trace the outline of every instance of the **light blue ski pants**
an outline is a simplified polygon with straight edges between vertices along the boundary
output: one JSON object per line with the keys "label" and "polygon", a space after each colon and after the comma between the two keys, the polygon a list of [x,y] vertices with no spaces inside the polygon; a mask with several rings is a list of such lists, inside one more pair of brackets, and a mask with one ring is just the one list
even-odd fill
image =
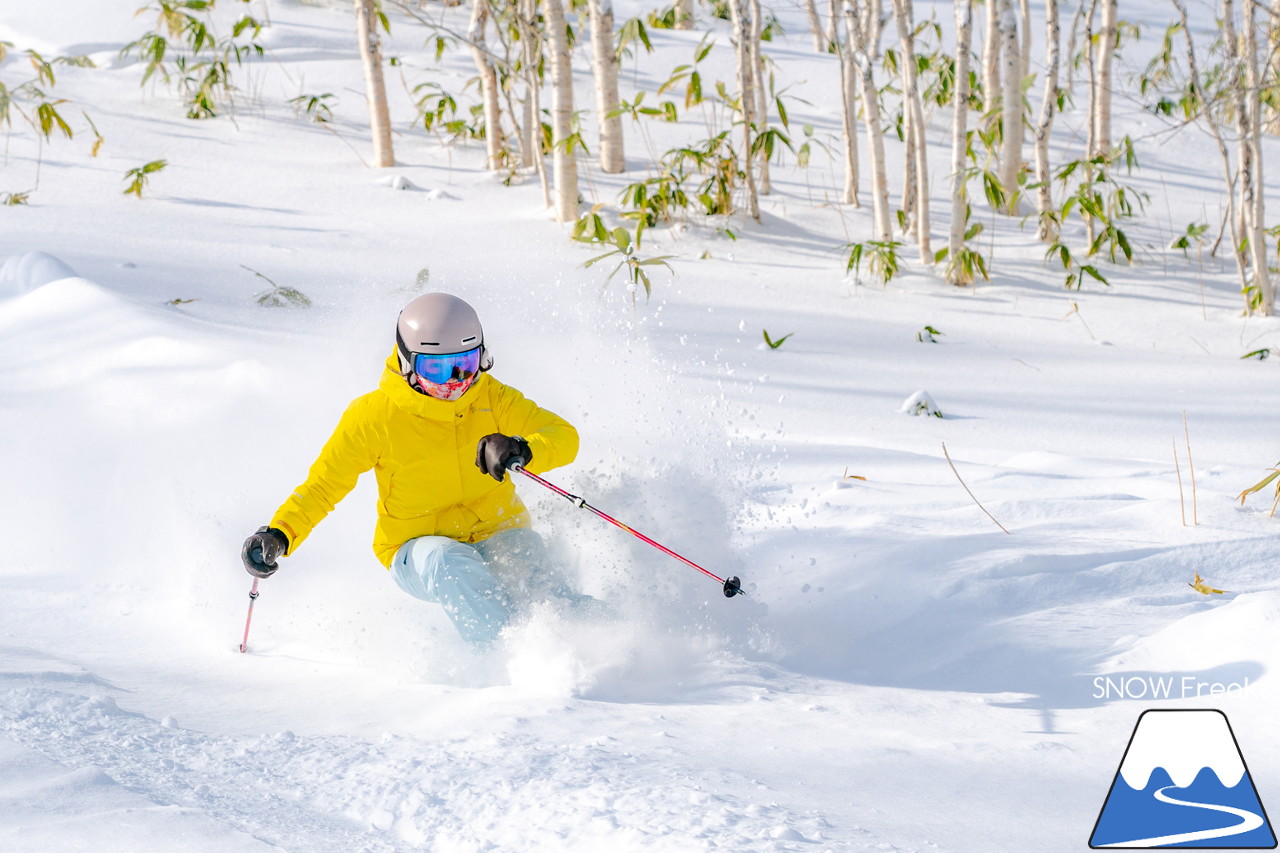
{"label": "light blue ski pants", "polygon": [[551,568],[546,546],[539,534],[529,528],[516,528],[496,534],[485,540],[470,544],[439,536],[425,536],[410,540],[399,548],[391,563],[392,576],[401,589],[419,599],[440,604],[464,640],[480,647],[491,643],[520,607],[530,602],[555,597],[573,601],[582,597],[570,590]]}

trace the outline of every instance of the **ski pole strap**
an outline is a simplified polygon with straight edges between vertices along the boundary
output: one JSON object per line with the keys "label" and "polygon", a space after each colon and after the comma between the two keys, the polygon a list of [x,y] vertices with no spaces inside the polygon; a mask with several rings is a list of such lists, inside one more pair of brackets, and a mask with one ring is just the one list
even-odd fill
{"label": "ski pole strap", "polygon": [[605,521],[632,535],[651,546],[722,584],[724,594],[727,598],[746,593],[741,590],[741,582],[738,577],[722,578],[647,536],[635,530],[613,517],[591,505],[583,498],[567,491],[533,473],[529,472],[518,462],[509,466],[509,470],[516,471],[570,501],[577,507],[588,510]]}

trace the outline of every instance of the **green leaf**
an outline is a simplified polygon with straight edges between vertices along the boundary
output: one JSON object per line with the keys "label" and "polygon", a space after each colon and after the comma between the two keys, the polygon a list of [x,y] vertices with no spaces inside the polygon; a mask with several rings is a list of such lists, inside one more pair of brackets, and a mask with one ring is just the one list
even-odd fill
{"label": "green leaf", "polygon": [[1099,273],[1097,269],[1091,265],[1081,265],[1079,270],[1105,285],[1110,285],[1107,279]]}
{"label": "green leaf", "polygon": [[766,344],[773,350],[775,350],[782,346],[785,341],[791,337],[794,333],[789,333],[776,340],[776,341],[772,339],[767,331],[762,329],[763,338]]}
{"label": "green leaf", "polygon": [[715,41],[709,34],[704,36],[701,42],[695,50],[695,63],[700,62],[705,59],[715,45]]}
{"label": "green leaf", "polygon": [[614,250],[590,259],[582,264],[584,268],[588,268],[598,262],[606,259],[618,254],[621,254],[619,250]]}
{"label": "green leaf", "polygon": [[43,102],[36,108],[42,135],[47,139],[51,139],[52,133],[55,128],[61,132],[68,140],[74,136],[70,127],[57,110],[56,105],[66,102],[60,99],[52,102]]}
{"label": "green leaf", "polygon": [[[1238,496],[1239,501],[1243,504],[1247,496],[1261,490],[1280,476],[1280,470],[1272,469],[1272,473],[1254,485],[1242,491]],[[1280,490],[1280,486],[1277,486],[1278,490]]]}
{"label": "green leaf", "polygon": [[612,237],[614,244],[618,246],[619,250],[626,254],[630,251],[632,242],[630,233],[626,229],[619,226],[613,230]]}

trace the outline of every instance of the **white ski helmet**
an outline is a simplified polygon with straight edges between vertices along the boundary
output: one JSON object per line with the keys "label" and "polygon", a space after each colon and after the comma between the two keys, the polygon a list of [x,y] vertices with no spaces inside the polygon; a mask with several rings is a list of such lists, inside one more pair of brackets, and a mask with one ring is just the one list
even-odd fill
{"label": "white ski helmet", "polygon": [[[402,310],[397,322],[397,349],[402,373],[410,384],[433,396],[443,396],[439,387],[453,380],[466,380],[468,376],[458,376],[460,369],[469,376],[468,388],[481,371],[488,371],[494,363],[484,343],[483,328],[474,309],[464,300],[447,293],[430,293],[415,298]],[[466,360],[446,358],[449,356],[470,356]]]}

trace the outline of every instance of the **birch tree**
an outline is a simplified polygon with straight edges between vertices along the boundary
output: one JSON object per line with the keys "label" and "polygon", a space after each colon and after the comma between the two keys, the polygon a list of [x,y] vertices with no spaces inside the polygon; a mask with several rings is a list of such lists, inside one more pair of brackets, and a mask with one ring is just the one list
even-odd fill
{"label": "birch tree", "polygon": [[1258,68],[1257,5],[1250,0],[1243,0],[1242,18],[1243,38],[1236,37],[1230,0],[1225,0],[1222,6],[1222,37],[1229,41],[1229,60],[1235,69],[1234,93],[1236,133],[1239,137],[1240,229],[1247,244],[1253,270],[1252,290],[1247,299],[1247,309],[1269,316],[1275,308],[1275,296],[1267,266],[1266,205],[1262,190],[1262,143],[1261,139],[1262,97]]}
{"label": "birch tree", "polygon": [[1021,22],[1021,37],[1020,54],[1021,58],[1020,69],[1020,87],[1026,80],[1030,73],[1030,64],[1032,45],[1032,37],[1030,0],[1018,0],[1018,10]]}
{"label": "birch tree", "polygon": [[972,29],[972,0],[956,0],[954,7],[956,30],[954,115],[952,125],[952,151],[950,185],[952,200],[948,249],[947,280],[954,285],[968,285],[972,280],[965,274],[961,261],[961,253],[964,247],[969,208],[966,190],[967,162],[967,120],[969,108]]}
{"label": "birch tree", "polygon": [[1045,242],[1054,242],[1057,238],[1057,227],[1050,214],[1053,209],[1049,154],[1049,140],[1059,93],[1060,14],[1057,0],[1045,0],[1046,30],[1046,63],[1043,95],[1035,135],[1035,161],[1037,193],[1037,208],[1039,216],[1038,237]]}
{"label": "birch tree", "polygon": [[599,164],[604,173],[618,173],[625,170],[625,161],[622,119],[620,114],[609,115],[619,107],[618,80],[619,59],[613,44],[614,20],[611,0],[588,0],[595,85],[597,116],[599,131]]}
{"label": "birch tree", "polygon": [[1090,0],[1087,12],[1083,16],[1084,47],[1083,54],[1086,62],[1089,91],[1089,108],[1087,120],[1087,145],[1086,150],[1089,157],[1095,156],[1098,148],[1098,129],[1097,124],[1098,112],[1096,105],[1099,97],[1098,90],[1098,75],[1096,71],[1098,63],[1098,53],[1095,48],[1094,33],[1094,25],[1100,0]]}
{"label": "birch tree", "polygon": [[[768,91],[766,83],[765,66],[762,48],[763,15],[760,0],[747,0],[751,14],[748,46],[751,71],[752,94],[754,99],[753,120],[756,125],[757,136],[766,129],[768,112]],[[771,194],[770,168],[768,146],[760,146],[757,189],[761,195]]]}
{"label": "birch tree", "polygon": [[867,0],[858,15],[851,0],[845,0],[843,11],[853,58],[858,74],[871,162],[874,240],[886,242],[891,240],[891,216],[879,103],[879,95],[874,76],[874,57],[879,40],[880,0]]}
{"label": "birch tree", "polygon": [[828,0],[829,14],[826,31],[827,39],[828,44],[833,46],[838,43],[840,26],[840,22],[843,17],[843,4],[846,0]]}
{"label": "birch tree", "polygon": [[550,52],[552,79],[552,122],[554,209],[557,221],[569,222],[576,221],[579,207],[576,156],[573,146],[573,120],[574,108],[571,51],[562,0],[543,0],[547,18],[547,42]]}
{"label": "birch tree", "polygon": [[[1269,19],[1267,43],[1270,60],[1267,64],[1270,87],[1280,86],[1280,0],[1272,0],[1269,12]],[[1268,106],[1269,119],[1267,128],[1267,132],[1273,135],[1280,135],[1280,104],[1273,99]]]}
{"label": "birch tree", "polygon": [[828,39],[816,6],[816,0],[804,0],[807,18],[813,39],[814,50],[819,53],[825,53],[828,49]]}
{"label": "birch tree", "polygon": [[473,0],[470,22],[467,37],[480,81],[483,109],[485,117],[486,167],[495,170],[501,167],[505,158],[505,149],[501,123],[498,79],[495,64],[486,44],[486,33],[489,17],[488,0]]}
{"label": "birch tree", "polygon": [[986,4],[985,28],[984,32],[985,38],[982,57],[984,110],[991,115],[1001,93],[1000,60],[999,0],[983,0]]}
{"label": "birch tree", "polygon": [[907,136],[908,145],[904,160],[911,165],[904,191],[904,208],[909,196],[914,203],[914,235],[919,247],[922,262],[927,264],[933,261],[930,233],[929,193],[927,146],[922,98],[919,90],[915,46],[915,27],[912,0],[893,0],[901,51],[900,63],[903,70],[903,111],[909,132]]}
{"label": "birch tree", "polygon": [[523,118],[521,140],[521,167],[535,167],[539,175],[543,188],[545,204],[549,207],[551,202],[542,153],[542,132],[540,95],[541,83],[539,68],[542,51],[541,37],[537,25],[536,0],[517,0],[515,12],[517,31],[521,46],[520,72],[524,82]]}
{"label": "birch tree", "polygon": [[1002,139],[1000,163],[1000,181],[1005,190],[1007,198],[1007,212],[1016,213],[1016,193],[1019,177],[1022,171],[1022,140],[1023,136],[1021,82],[1018,76],[1021,66],[1017,19],[1011,0],[999,0],[999,27],[1001,48],[1003,89],[1001,101]]}
{"label": "birch tree", "polygon": [[[1181,28],[1187,43],[1187,56],[1189,83],[1187,91],[1193,105],[1194,115],[1202,120],[1216,142],[1222,162],[1228,207],[1226,222],[1230,226],[1233,247],[1239,247],[1241,236],[1236,215],[1235,182],[1231,165],[1230,154],[1213,102],[1217,97],[1206,91],[1199,72],[1194,41],[1184,0],[1171,0],[1180,17]],[[1246,261],[1237,248],[1233,248],[1232,254],[1235,259],[1242,290],[1247,294],[1249,285],[1246,269]],[[1235,81],[1229,78],[1225,86],[1231,90],[1236,90]],[[1224,0],[1224,20],[1230,8],[1230,0]],[[1228,41],[1224,39],[1227,44],[1233,43],[1234,39]],[[1228,54],[1233,49],[1228,47]]]}
{"label": "birch tree", "polygon": [[1092,156],[1107,156],[1111,149],[1112,75],[1113,59],[1117,44],[1118,33],[1117,24],[1117,0],[1101,0],[1101,30],[1097,35],[1095,72],[1097,80],[1094,90],[1095,96],[1092,103],[1094,118],[1095,135]]}
{"label": "birch tree", "polygon": [[742,150],[739,158],[744,174],[747,213],[754,221],[760,221],[757,189],[752,161],[753,127],[753,90],[752,53],[750,45],[751,26],[745,6],[746,0],[729,0],[733,28],[735,36],[735,47],[739,88],[739,104],[742,123]]}
{"label": "birch tree", "polygon": [[375,0],[355,0],[355,10],[358,42],[363,66],[370,117],[370,124],[373,147],[373,165],[380,168],[393,166],[395,162],[385,84],[383,74],[380,40],[377,33],[378,13],[375,7]]}
{"label": "birch tree", "polygon": [[[860,208],[858,193],[859,165],[857,142],[858,72],[852,49],[852,39],[856,37],[852,30],[854,16],[851,11],[846,15],[839,12],[835,5],[836,0],[832,0],[831,22],[838,28],[832,42],[838,54],[841,79],[844,155],[844,185],[842,202]],[[844,18],[848,23],[845,38],[839,38],[839,23]]]}

